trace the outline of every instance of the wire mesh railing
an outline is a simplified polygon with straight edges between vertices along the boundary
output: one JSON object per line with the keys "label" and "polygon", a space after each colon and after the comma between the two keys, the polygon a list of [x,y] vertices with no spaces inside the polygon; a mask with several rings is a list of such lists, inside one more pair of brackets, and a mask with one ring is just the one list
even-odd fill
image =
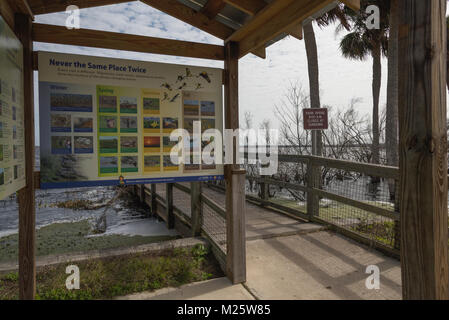
{"label": "wire mesh railing", "polygon": [[355,235],[358,239],[374,246],[396,250],[399,246],[399,189],[399,173],[397,168],[310,156],[286,155],[279,155],[279,172],[271,177],[252,175],[247,177],[247,198],[257,201],[264,206],[276,208],[309,220],[326,224],[347,234]]}
{"label": "wire mesh railing", "polygon": [[[227,245],[226,231],[225,198],[215,196],[213,201],[211,198],[208,190],[203,190],[200,186],[201,194],[199,197],[200,205],[200,211],[199,215],[201,234],[207,238],[211,245],[213,253],[223,269],[223,271],[226,265],[226,243]],[[169,190],[174,194],[170,197],[172,200],[173,214],[181,221],[185,222],[188,226],[192,234],[195,227],[195,217],[193,213],[192,207],[195,206],[192,202],[192,187],[187,183],[176,183]],[[167,186],[163,184],[157,186],[157,191],[154,195],[147,187],[147,192],[151,197],[155,197],[155,202],[157,206],[155,212],[165,220],[169,220],[167,209]],[[202,182],[194,182],[200,184]]]}

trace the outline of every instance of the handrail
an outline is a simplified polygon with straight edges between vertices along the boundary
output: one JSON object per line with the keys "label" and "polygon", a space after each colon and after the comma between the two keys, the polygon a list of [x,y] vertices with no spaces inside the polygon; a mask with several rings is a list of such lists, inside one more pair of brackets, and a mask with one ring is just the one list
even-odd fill
{"label": "handrail", "polygon": [[378,165],[376,164],[370,164],[352,161],[328,158],[315,156],[305,155],[278,155],[278,161],[283,162],[299,163],[303,162],[307,163],[311,163],[315,165],[323,166],[350,171],[355,171],[371,175],[387,178],[399,179],[399,168],[395,167]]}
{"label": "handrail", "polygon": [[226,210],[214,201],[207,197],[206,195],[202,194],[201,195],[201,201],[202,201],[217,213],[225,219],[226,219]]}

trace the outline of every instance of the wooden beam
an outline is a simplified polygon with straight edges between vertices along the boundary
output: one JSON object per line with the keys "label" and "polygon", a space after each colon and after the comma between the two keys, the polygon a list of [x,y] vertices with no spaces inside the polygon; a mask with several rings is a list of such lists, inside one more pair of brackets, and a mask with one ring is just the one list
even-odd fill
{"label": "wooden beam", "polygon": [[445,87],[446,71],[446,0],[421,1],[417,0],[400,0],[399,34],[399,72],[400,184],[401,258],[402,288],[404,299],[449,299],[448,258],[447,155],[446,91]]}
{"label": "wooden beam", "polygon": [[208,18],[205,14],[196,11],[184,5],[176,0],[166,0],[162,1],[158,0],[141,0],[141,2],[145,3],[159,10],[176,18],[197,28],[213,35],[221,39],[225,39],[229,37],[234,31],[234,30],[215,20]]}
{"label": "wooden beam", "polygon": [[299,40],[303,40],[303,33],[302,22],[301,22],[289,30],[289,34]]}
{"label": "wooden beam", "polygon": [[157,186],[156,184],[152,184],[150,185],[151,201],[151,212],[153,216],[156,216],[157,214]]}
{"label": "wooden beam", "polygon": [[360,0],[339,0],[340,2],[344,4],[350,8],[355,11],[360,11]]}
{"label": "wooden beam", "polygon": [[[263,9],[267,4],[264,0],[246,0],[242,1],[238,0],[225,0],[226,2],[250,15],[255,15]],[[291,28],[288,33],[299,40],[303,40],[302,27],[302,22],[297,25]],[[257,55],[253,50],[253,54]],[[265,56],[262,57],[265,58]]]}
{"label": "wooden beam", "polygon": [[173,183],[167,183],[166,186],[166,208],[167,224],[167,228],[170,229],[174,229],[175,225],[175,218],[173,210]]}
{"label": "wooden beam", "polygon": [[117,4],[130,2],[134,2],[134,0],[94,0],[96,1],[88,0],[57,0],[59,1],[51,0],[28,0],[29,5],[32,11],[35,15],[51,13],[60,12],[66,11],[66,8],[71,5],[77,5],[80,9],[101,6]]}
{"label": "wooden beam", "polygon": [[32,11],[29,5],[27,0],[8,0],[10,5],[16,13],[21,13],[30,16],[32,20],[34,20],[34,16]]}
{"label": "wooden beam", "polygon": [[19,298],[29,300],[34,299],[36,288],[35,234],[35,191],[34,176],[35,156],[34,111],[34,78],[32,65],[33,59],[32,22],[30,16],[22,14],[15,14],[15,21],[16,25],[15,30],[23,45],[24,108],[25,120],[24,126],[25,132],[25,161],[26,187],[19,191],[18,199],[19,201]]}
{"label": "wooden beam", "polygon": [[248,14],[249,15],[255,15],[267,5],[267,3],[263,0],[225,0],[223,1],[242,11]]}
{"label": "wooden beam", "polygon": [[202,182],[191,182],[190,194],[191,202],[191,222],[192,236],[195,237],[201,235],[202,224],[203,220],[202,199],[201,197],[202,193]]}
{"label": "wooden beam", "polygon": [[[234,284],[241,283],[246,281],[246,265],[245,198],[245,170],[240,170],[240,165],[236,164],[236,159],[235,150],[239,150],[239,148],[234,148],[234,159],[233,164],[225,165],[226,201],[226,219],[227,241],[226,272],[228,277]],[[226,54],[225,65],[226,80],[225,87],[225,129],[239,129],[238,80],[238,44],[234,42],[227,42],[225,53]],[[234,142],[238,145],[238,139]]]}
{"label": "wooden beam", "polygon": [[232,41],[239,43],[239,57],[242,57],[248,53],[273,39],[283,33],[287,33],[302,21],[311,16],[318,11],[324,8],[332,2],[332,0],[306,0],[302,1],[290,0],[278,0],[271,3],[261,10],[257,15],[241,28],[232,34],[225,42]]}
{"label": "wooden beam", "polygon": [[251,53],[252,53],[258,57],[264,59],[266,58],[266,50],[265,45],[263,46],[251,51]]}
{"label": "wooden beam", "polygon": [[201,10],[201,12],[205,15],[210,19],[214,19],[220,12],[225,6],[227,4],[222,0],[208,0]]}
{"label": "wooden beam", "polygon": [[70,30],[62,26],[57,26],[41,24],[33,24],[33,41],[40,42],[53,43],[71,45],[130,51],[149,53],[170,55],[190,57],[217,60],[224,60],[224,47],[222,46],[183,41],[157,38],[117,33],[84,29],[78,29]]}
{"label": "wooden beam", "polygon": [[15,26],[15,22],[14,11],[7,0],[0,0],[0,14],[12,30],[14,30]]}

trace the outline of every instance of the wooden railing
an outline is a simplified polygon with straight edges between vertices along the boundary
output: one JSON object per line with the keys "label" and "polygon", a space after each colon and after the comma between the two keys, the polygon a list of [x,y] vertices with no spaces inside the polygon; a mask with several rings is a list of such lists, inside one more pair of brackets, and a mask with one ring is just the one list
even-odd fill
{"label": "wooden railing", "polygon": [[[279,155],[279,164],[285,163],[301,165],[302,175],[301,183],[292,179],[287,181],[276,176],[247,176],[248,180],[255,182],[258,186],[258,194],[247,193],[246,200],[252,203],[304,221],[308,221],[327,225],[332,229],[395,256],[399,254],[399,218],[398,201],[392,202],[383,195],[384,199],[378,199],[368,200],[363,197],[363,191],[357,182],[342,181],[346,194],[331,188],[322,181],[324,172],[331,173],[337,170],[340,174],[350,173],[366,180],[376,181],[384,186],[389,183],[394,186],[398,186],[399,172],[398,168],[311,156],[301,155]],[[151,208],[166,221],[169,228],[173,228],[176,220],[190,228],[192,236],[202,235],[209,239],[213,246],[215,253],[225,261],[226,241],[217,236],[216,230],[205,229],[204,216],[205,211],[222,219],[225,226],[226,210],[214,200],[209,198],[202,192],[201,183],[195,182],[188,187],[182,184],[167,184],[164,198],[156,192],[156,185],[146,186],[144,190],[146,201]],[[292,202],[270,195],[274,188],[293,191],[302,193],[304,197],[303,205],[296,205]],[[183,207],[178,207],[173,204],[173,188],[190,195],[191,203],[191,208],[190,212]],[[202,183],[219,190],[224,191],[224,187],[219,185]],[[323,201],[328,201],[328,206],[323,205]]]}
{"label": "wooden railing", "polygon": [[[165,197],[157,193],[157,184],[147,185],[135,185],[135,193],[139,196],[141,201],[146,203],[150,207],[153,214],[158,216],[166,222],[169,229],[175,228],[179,223],[185,226],[188,233],[192,236],[202,236],[209,240],[213,252],[220,264],[223,270],[225,270],[226,262],[226,239],[219,238],[216,234],[225,234],[227,230],[221,230],[226,228],[226,210],[222,206],[206,196],[202,191],[202,182],[190,182],[190,188],[182,184],[177,183],[165,184]],[[179,207],[174,204],[174,188],[187,194],[190,199],[190,212],[184,207]],[[215,219],[222,219],[222,224],[214,228],[204,223],[211,215],[216,215]],[[205,212],[208,214],[205,218]],[[220,229],[215,231],[212,229]]]}
{"label": "wooden railing", "polygon": [[[325,184],[322,179],[326,172],[339,171],[343,173],[356,173],[361,178],[373,181],[384,186],[390,183],[390,187],[399,185],[399,172],[398,168],[304,155],[279,155],[278,160],[280,165],[284,163],[297,164],[303,169],[301,183],[292,179],[282,179],[275,175],[271,177],[263,176],[247,176],[248,180],[255,182],[258,186],[256,194],[247,194],[247,200],[259,205],[296,217],[300,219],[327,225],[333,229],[395,256],[399,255],[399,220],[398,199],[392,202],[384,196],[385,199],[371,200],[361,198],[362,192],[356,180],[352,184],[348,181],[342,183],[345,187],[345,191],[359,196],[353,197],[334,190]],[[294,191],[304,194],[304,205],[286,205],[290,201],[276,197],[270,196],[273,186],[278,189]],[[326,208],[322,204],[325,199],[331,202]],[[389,230],[382,230],[383,236],[379,234],[381,228]]]}

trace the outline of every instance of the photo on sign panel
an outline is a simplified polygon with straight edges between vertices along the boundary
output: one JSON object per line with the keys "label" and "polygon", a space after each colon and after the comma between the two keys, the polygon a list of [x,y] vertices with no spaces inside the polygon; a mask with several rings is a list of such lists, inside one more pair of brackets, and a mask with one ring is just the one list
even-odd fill
{"label": "photo on sign panel", "polygon": [[128,113],[137,114],[137,98],[133,97],[120,97],[120,113]]}
{"label": "photo on sign panel", "polygon": [[117,97],[115,96],[99,96],[99,112],[102,113],[116,113],[117,111]]}
{"label": "photo on sign panel", "polygon": [[161,168],[161,157],[159,156],[144,156],[144,171],[147,172],[159,172]]}
{"label": "photo on sign panel", "polygon": [[143,98],[143,113],[146,114],[159,114],[160,112],[160,99],[158,98]]}
{"label": "photo on sign panel", "polygon": [[100,153],[103,154],[114,153],[118,153],[118,137],[112,136],[100,136],[99,139],[99,143]]}
{"label": "photo on sign panel", "polygon": [[120,119],[120,132],[123,133],[136,133],[138,132],[137,123],[137,117],[127,116],[121,116]]}
{"label": "photo on sign panel", "polygon": [[88,133],[93,132],[93,118],[82,118],[76,117],[74,120],[74,132],[83,132]]}

